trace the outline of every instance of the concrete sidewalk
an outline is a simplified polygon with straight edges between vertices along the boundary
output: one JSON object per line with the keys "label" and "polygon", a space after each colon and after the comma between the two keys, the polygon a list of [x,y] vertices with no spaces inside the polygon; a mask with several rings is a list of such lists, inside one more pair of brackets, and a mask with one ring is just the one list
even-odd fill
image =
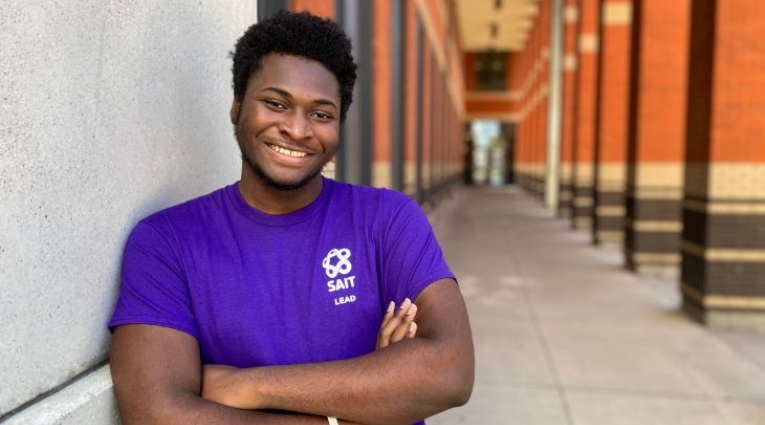
{"label": "concrete sidewalk", "polygon": [[477,424],[572,425],[765,425],[765,335],[711,330],[689,320],[679,310],[680,299],[677,280],[639,277],[622,268],[621,251],[592,246],[588,232],[571,230],[567,220],[551,218],[534,199],[516,187],[492,188],[458,187],[450,201],[434,214],[434,226],[447,258],[458,277],[469,308],[476,349],[476,383],[471,401],[464,407],[450,410],[427,421],[429,425]]}

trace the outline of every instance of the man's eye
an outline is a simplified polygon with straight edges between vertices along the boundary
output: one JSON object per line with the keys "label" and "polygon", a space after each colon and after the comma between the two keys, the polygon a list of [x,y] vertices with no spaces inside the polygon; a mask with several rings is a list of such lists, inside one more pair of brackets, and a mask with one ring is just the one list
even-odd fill
{"label": "man's eye", "polygon": [[332,115],[329,114],[324,112],[319,111],[314,113],[314,117],[320,120],[328,121],[333,119]]}
{"label": "man's eye", "polygon": [[263,100],[263,102],[270,107],[274,109],[278,109],[280,110],[287,109],[284,105],[279,102],[274,100],[267,100],[269,99]]}

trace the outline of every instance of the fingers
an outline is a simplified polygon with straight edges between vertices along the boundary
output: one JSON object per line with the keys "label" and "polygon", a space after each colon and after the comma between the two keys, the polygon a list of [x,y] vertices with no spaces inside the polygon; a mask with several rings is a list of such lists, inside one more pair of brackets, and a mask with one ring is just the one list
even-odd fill
{"label": "fingers", "polygon": [[380,349],[390,344],[390,335],[392,331],[387,331],[387,325],[391,322],[395,309],[395,304],[392,300],[387,307],[386,313],[383,318],[380,330],[378,333],[376,349]]}
{"label": "fingers", "polygon": [[406,338],[413,338],[416,333],[416,325],[414,321],[418,307],[407,298],[398,310],[394,310],[395,305],[391,303],[383,319],[382,325],[378,334],[377,349],[383,348],[389,345],[400,341]]}
{"label": "fingers", "polygon": [[402,315],[398,314],[395,316],[399,317],[400,323],[396,326],[391,335],[390,340],[391,344],[402,340],[410,333],[412,324],[413,324],[417,310],[417,306],[409,301],[409,306],[406,306],[408,300],[406,299],[399,312],[405,311]]}
{"label": "fingers", "polygon": [[414,338],[416,334],[417,328],[417,324],[416,322],[412,322],[410,328],[410,329],[406,336],[408,338]]}

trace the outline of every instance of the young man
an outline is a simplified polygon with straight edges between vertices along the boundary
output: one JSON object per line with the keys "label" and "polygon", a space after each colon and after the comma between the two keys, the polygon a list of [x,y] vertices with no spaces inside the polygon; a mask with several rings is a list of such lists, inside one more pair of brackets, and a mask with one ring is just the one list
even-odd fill
{"label": "young man", "polygon": [[465,306],[454,277],[445,263],[426,217],[412,200],[394,191],[344,184],[323,178],[320,173],[337,149],[340,125],[350,104],[356,76],[348,38],[334,23],[307,14],[281,13],[250,27],[238,42],[233,56],[234,94],[230,114],[242,155],[241,181],[210,194],[160,212],[141,221],[132,232],[124,252],[121,295],[109,327],[115,331],[110,364],[124,425],[179,424],[334,424],[387,424],[410,424],[467,401],[472,389],[474,370],[473,347]]}

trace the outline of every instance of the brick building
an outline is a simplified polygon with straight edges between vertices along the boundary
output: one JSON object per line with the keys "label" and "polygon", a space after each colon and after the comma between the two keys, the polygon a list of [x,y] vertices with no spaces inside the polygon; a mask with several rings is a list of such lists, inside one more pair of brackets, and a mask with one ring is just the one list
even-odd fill
{"label": "brick building", "polygon": [[430,208],[465,171],[465,125],[476,119],[498,121],[510,150],[512,180],[544,202],[554,212],[569,219],[573,229],[587,229],[594,245],[606,245],[624,250],[624,266],[638,273],[669,275],[680,279],[686,312],[706,324],[749,327],[765,327],[765,142],[761,139],[765,129],[765,42],[758,34],[765,6],[760,0],[701,1],[683,0],[516,0],[512,1],[410,0],[358,2],[293,0],[261,2],[270,6],[304,10],[341,21],[354,38],[360,67],[360,84],[346,130],[346,142],[335,163],[335,178],[393,188],[409,193]]}
{"label": "brick building", "polygon": [[[765,42],[756,30],[765,24],[765,3],[755,0],[708,1],[618,0],[541,1],[528,45],[520,52],[509,52],[512,95],[522,99],[507,109],[517,126],[518,182],[531,193],[539,193],[541,178],[551,179],[550,162],[544,163],[543,151],[553,143],[560,143],[561,154],[555,167],[560,167],[558,212],[571,220],[572,227],[590,229],[593,245],[609,244],[624,249],[625,266],[639,273],[673,274],[679,279],[686,313],[706,324],[761,329],[765,326],[765,141],[762,136],[765,129]],[[563,76],[562,103],[548,109],[544,100],[551,95],[543,87],[554,75],[538,75],[550,61],[549,42],[537,43],[549,31],[545,24],[551,7],[561,8]],[[549,126],[544,114],[561,114],[564,126],[552,139],[543,134]],[[525,81],[542,80],[536,95],[529,95]]]}

